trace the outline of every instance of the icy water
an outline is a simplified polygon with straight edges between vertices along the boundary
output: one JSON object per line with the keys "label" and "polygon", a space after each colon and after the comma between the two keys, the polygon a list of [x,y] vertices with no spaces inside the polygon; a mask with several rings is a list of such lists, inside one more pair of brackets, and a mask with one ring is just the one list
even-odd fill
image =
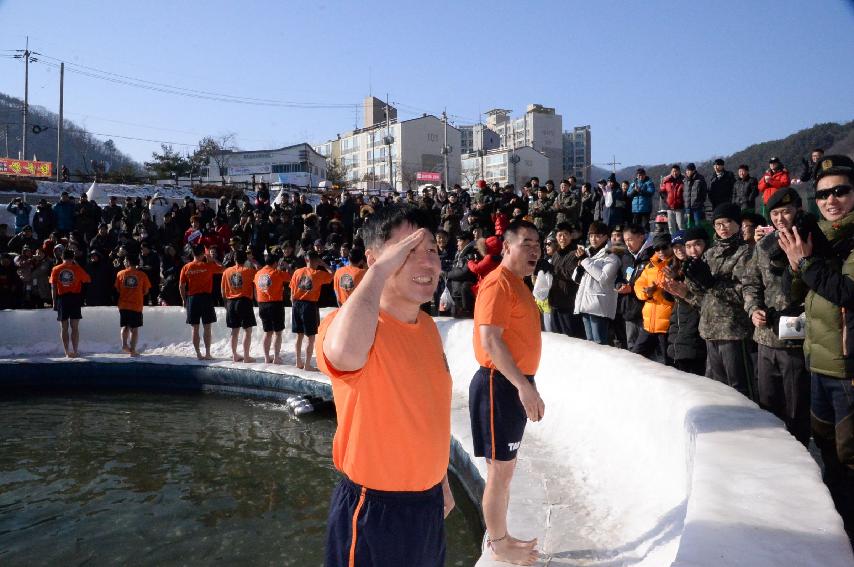
{"label": "icy water", "polygon": [[[295,419],[283,405],[210,395],[173,395],[130,393],[73,395],[22,395],[0,397],[0,565],[278,565],[321,566],[326,516],[330,496],[338,477],[330,459],[335,423],[330,413]],[[481,531],[473,505],[455,485],[458,508],[447,518],[448,550],[447,565],[471,566],[478,559]]]}

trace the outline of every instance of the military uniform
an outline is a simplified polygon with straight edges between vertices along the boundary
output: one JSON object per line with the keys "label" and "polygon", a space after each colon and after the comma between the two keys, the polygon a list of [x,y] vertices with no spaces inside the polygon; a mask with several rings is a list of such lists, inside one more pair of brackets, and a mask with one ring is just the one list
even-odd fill
{"label": "military uniform", "polygon": [[530,215],[534,218],[534,223],[541,235],[551,231],[554,227],[553,198],[546,196],[538,198],[533,204],[531,208]]}
{"label": "military uniform", "polygon": [[555,214],[555,223],[558,224],[562,222],[569,222],[573,223],[577,222],[579,213],[579,205],[577,197],[570,188],[570,191],[558,193],[553,202],[552,207]]}

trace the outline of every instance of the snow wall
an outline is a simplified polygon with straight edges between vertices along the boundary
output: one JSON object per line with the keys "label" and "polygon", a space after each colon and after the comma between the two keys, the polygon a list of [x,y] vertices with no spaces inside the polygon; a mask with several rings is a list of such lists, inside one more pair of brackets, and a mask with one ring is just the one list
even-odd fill
{"label": "snow wall", "polygon": [[[848,540],[812,456],[786,432],[779,421],[730,388],[707,379],[678,372],[629,353],[544,332],[542,360],[536,381],[547,406],[544,420],[528,426],[514,483],[509,516],[511,531],[520,536],[537,536],[545,553],[542,565],[747,566],[853,566],[854,560]],[[223,391],[252,394],[284,387],[328,395],[328,380],[321,374],[301,371],[292,366],[240,365],[221,360],[205,364],[194,359],[181,308],[147,308],[139,345],[146,351],[137,361],[115,353],[118,342],[118,311],[114,308],[86,308],[81,326],[81,351],[85,358],[67,362],[60,358],[57,327],[53,311],[0,311],[0,386],[38,380],[40,364],[59,364],[64,376],[83,375],[106,384],[111,377],[101,363],[123,363],[122,374],[134,375],[137,381],[169,381],[168,374],[150,365],[186,365],[191,381]],[[456,467],[486,474],[483,459],[472,459],[467,416],[468,383],[476,367],[471,347],[472,321],[438,320],[454,382],[453,432]],[[225,357],[230,350],[222,310],[219,323],[214,325],[214,356]],[[286,332],[286,362],[292,361],[290,336]],[[257,352],[259,331],[252,349]],[[286,386],[277,377],[289,377]]]}

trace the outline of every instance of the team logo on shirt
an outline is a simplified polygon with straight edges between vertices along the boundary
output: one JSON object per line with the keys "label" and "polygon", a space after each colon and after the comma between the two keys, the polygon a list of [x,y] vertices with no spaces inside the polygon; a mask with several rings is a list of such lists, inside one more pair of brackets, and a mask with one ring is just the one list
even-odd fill
{"label": "team logo on shirt", "polygon": [[62,285],[67,286],[71,285],[75,281],[74,275],[74,271],[65,269],[59,273],[59,281]]}
{"label": "team logo on shirt", "polygon": [[[232,287],[239,288],[243,287],[243,275],[239,272],[234,272],[229,276],[229,281]],[[269,276],[266,276],[268,279],[269,281]]]}
{"label": "team logo on shirt", "polygon": [[339,280],[339,284],[341,288],[346,291],[352,291],[355,287],[355,283],[352,276],[349,274],[343,274]]}
{"label": "team logo on shirt", "polygon": [[298,283],[298,289],[305,291],[310,291],[313,289],[313,285],[312,280],[310,276],[302,275]]}
{"label": "team logo on shirt", "polygon": [[133,275],[128,275],[124,280],[124,287],[129,288],[135,288],[137,287],[139,282],[138,281],[137,277]]}
{"label": "team logo on shirt", "polygon": [[270,288],[272,284],[272,277],[268,274],[261,274],[258,279],[258,287],[262,289],[262,290],[266,290]]}

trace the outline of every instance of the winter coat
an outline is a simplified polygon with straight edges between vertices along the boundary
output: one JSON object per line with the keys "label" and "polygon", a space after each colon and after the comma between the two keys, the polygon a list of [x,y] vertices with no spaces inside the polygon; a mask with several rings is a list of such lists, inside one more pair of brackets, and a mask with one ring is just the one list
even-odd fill
{"label": "winter coat", "polygon": [[754,178],[749,176],[745,179],[736,179],[733,189],[733,202],[743,210],[755,208],[756,199],[759,195],[758,188],[758,181]]}
{"label": "winter coat", "polygon": [[[634,285],[636,281],[640,276],[645,266],[649,261],[653,253],[653,249],[649,246],[649,242],[645,242],[636,255],[631,254],[628,249],[622,258],[621,274],[618,280],[621,283],[628,283],[634,290]],[[625,321],[638,323],[642,322],[642,314],[643,302],[632,292],[627,294],[619,295],[618,310]]]}
{"label": "winter coat", "polygon": [[468,264],[475,256],[476,250],[474,241],[471,241],[458,251],[454,259],[452,268],[447,275],[448,280],[453,281],[472,282],[476,280],[476,276],[468,269]]}
{"label": "winter coat", "polygon": [[732,172],[724,170],[720,175],[713,172],[708,183],[708,196],[712,206],[714,208],[721,204],[733,202],[733,190],[735,182],[735,177]]}
{"label": "winter coat", "polygon": [[579,203],[576,195],[571,188],[565,193],[559,192],[553,201],[552,208],[555,214],[555,223],[568,222],[577,222],[579,214]]}
{"label": "winter coat", "polygon": [[32,220],[32,226],[34,231],[39,238],[43,240],[48,238],[50,234],[54,229],[56,224],[55,216],[50,206],[38,206]]}
{"label": "winter coat", "polygon": [[619,256],[610,252],[607,246],[603,246],[594,256],[582,258],[580,265],[584,271],[575,299],[574,314],[589,314],[614,319],[616,314],[618,295],[615,288],[615,284],[620,272],[621,262]]}
{"label": "winter coat", "polygon": [[700,337],[699,330],[700,312],[695,299],[689,292],[688,300],[676,297],[670,317],[670,325],[668,331],[668,343],[667,352],[669,357],[675,361],[705,359],[706,353],[705,341]]}
{"label": "winter coat", "polygon": [[675,177],[669,175],[663,179],[659,190],[668,209],[673,210],[681,210],[685,208],[684,199],[684,184],[682,175]]}
{"label": "winter coat", "polygon": [[763,198],[763,203],[766,204],[772,195],[779,189],[790,186],[790,176],[787,169],[783,168],[775,173],[768,169],[758,182],[758,189],[761,193]]}
{"label": "winter coat", "polygon": [[552,308],[567,311],[574,310],[576,294],[578,290],[578,285],[573,279],[573,274],[579,262],[575,254],[577,247],[577,242],[571,242],[566,248],[556,251],[552,258],[553,273],[554,277],[549,293],[548,301]]}
{"label": "winter coat", "polygon": [[[664,290],[663,286],[665,275],[665,268],[673,261],[673,257],[661,261],[656,253],[650,260],[638,279],[634,282],[634,291],[637,298],[644,302],[643,311],[643,327],[649,333],[667,333],[670,325],[670,318],[674,302]],[[657,288],[653,291],[652,295],[647,295],[645,289],[653,284],[657,284]]]}
{"label": "winter coat", "polygon": [[655,192],[655,184],[649,177],[641,181],[636,179],[631,183],[626,197],[631,200],[631,212],[634,214],[649,214],[652,210],[652,199]]}
{"label": "winter coat", "polygon": [[744,302],[742,288],[746,269],[750,254],[750,248],[742,239],[739,233],[725,240],[719,240],[704,253],[703,259],[711,275],[710,285],[705,285],[689,277],[685,280],[691,290],[700,298],[701,316],[699,328],[701,336],[707,340],[742,340],[747,338],[753,333],[753,325],[744,309]]}
{"label": "winter coat", "polygon": [[12,202],[7,205],[6,210],[14,215],[15,221],[15,232],[18,233],[26,226],[30,224],[30,214],[32,210],[32,205],[23,202],[19,203]]}
{"label": "winter coat", "polygon": [[533,217],[533,221],[539,232],[546,233],[553,229],[554,224],[553,199],[548,197],[535,201],[531,207],[529,214]]}
{"label": "winter coat", "polygon": [[787,257],[780,247],[777,232],[765,236],[756,244],[751,258],[747,264],[742,287],[745,310],[750,317],[757,310],[765,310],[767,323],[765,327],[756,327],[752,336],[756,343],[773,348],[803,348],[803,340],[779,340],[778,335],[779,316],[797,316],[804,311],[801,298],[794,300],[784,289],[783,275],[789,265]]}
{"label": "winter coat", "polygon": [[822,221],[818,224],[830,243],[830,250],[822,254],[819,250],[796,275],[789,268],[785,272],[785,289],[795,299],[805,298],[805,310],[808,323],[804,348],[810,371],[837,378],[850,380],[854,375],[854,315],[849,311],[854,309],[854,211],[837,222]]}
{"label": "winter coat", "polygon": [[63,202],[61,201],[54,204],[53,209],[56,221],[56,228],[62,232],[69,232],[74,229],[75,205],[70,201]]}
{"label": "winter coat", "polygon": [[707,186],[705,178],[696,171],[692,177],[684,176],[684,198],[686,208],[693,210],[704,209],[707,193]]}

